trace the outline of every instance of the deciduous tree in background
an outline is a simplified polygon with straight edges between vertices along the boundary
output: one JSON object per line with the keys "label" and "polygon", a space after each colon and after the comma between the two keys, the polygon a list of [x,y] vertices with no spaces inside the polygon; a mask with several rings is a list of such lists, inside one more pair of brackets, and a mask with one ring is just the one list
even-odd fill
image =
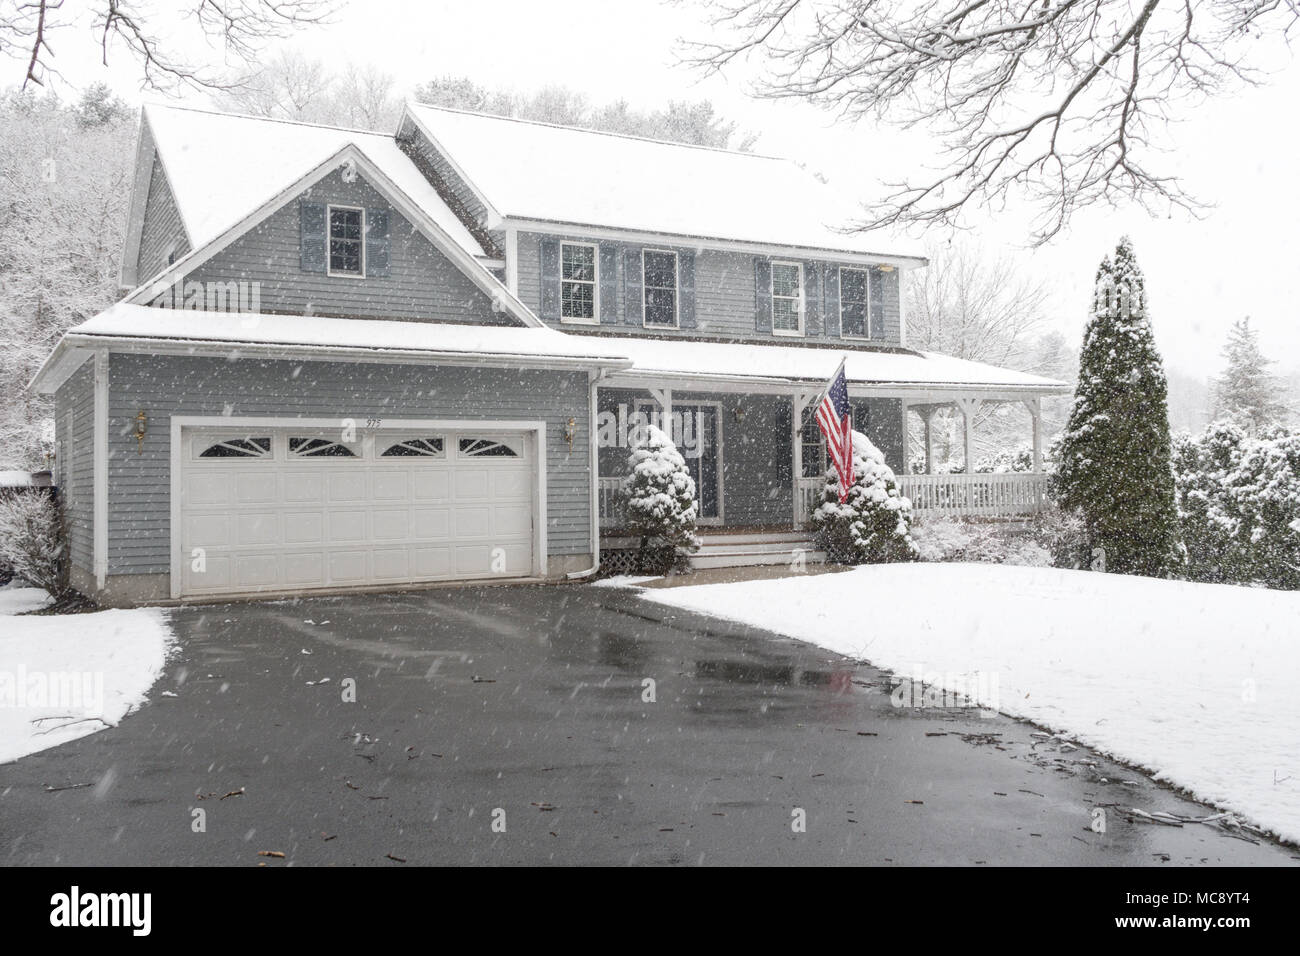
{"label": "deciduous tree in background", "polygon": [[687,45],[687,58],[711,73],[746,58],[758,66],[755,92],[766,97],[807,99],[851,117],[872,117],[900,127],[924,127],[944,140],[938,170],[892,186],[892,194],[860,224],[864,229],[895,223],[955,223],[969,204],[1000,206],[1010,200],[1028,200],[1042,213],[1034,236],[1041,243],[1060,231],[1076,210],[1096,202],[1134,201],[1163,213],[1172,205],[1195,209],[1199,203],[1183,189],[1160,149],[1167,120],[1243,83],[1258,82],[1263,74],[1247,63],[1264,39],[1286,39],[1300,24],[1299,0],[848,0],[700,0],[712,16],[709,38]]}

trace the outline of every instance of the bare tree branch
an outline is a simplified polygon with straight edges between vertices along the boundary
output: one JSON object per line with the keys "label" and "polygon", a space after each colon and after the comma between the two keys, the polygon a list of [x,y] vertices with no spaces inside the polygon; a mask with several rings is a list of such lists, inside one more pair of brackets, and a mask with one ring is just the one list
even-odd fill
{"label": "bare tree branch", "polygon": [[738,0],[699,0],[709,11],[715,38],[686,43],[686,60],[709,74],[727,70],[742,59],[759,65],[754,92],[763,97],[806,99],[853,118],[871,117],[900,127],[932,129],[942,142],[937,168],[921,177],[888,184],[892,192],[853,227],[862,230],[898,224],[958,224],[963,212],[976,205],[1001,209],[1014,200],[1027,200],[1042,211],[1032,238],[1040,244],[1058,233],[1078,209],[1096,203],[1135,202],[1150,210],[1178,206],[1195,214],[1202,206],[1155,158],[1166,144],[1160,137],[1169,119],[1236,84],[1260,83],[1263,75],[1247,63],[1252,45],[1268,35],[1288,40],[1300,21],[1299,0]]}
{"label": "bare tree branch", "polygon": [[145,87],[161,90],[182,86],[220,89],[224,82],[174,51],[189,37],[199,35],[224,47],[226,52],[246,61],[270,42],[284,38],[297,27],[324,23],[332,13],[337,0],[191,0],[192,8],[176,18],[181,36],[164,40],[155,29],[156,14],[139,0],[85,0],[68,5],[65,0],[0,0],[0,53],[12,56],[21,51],[27,65],[23,85],[43,85],[47,75],[56,74],[53,49],[49,40],[53,31],[90,22],[99,38],[102,61],[107,65],[110,47],[120,42],[140,64]]}

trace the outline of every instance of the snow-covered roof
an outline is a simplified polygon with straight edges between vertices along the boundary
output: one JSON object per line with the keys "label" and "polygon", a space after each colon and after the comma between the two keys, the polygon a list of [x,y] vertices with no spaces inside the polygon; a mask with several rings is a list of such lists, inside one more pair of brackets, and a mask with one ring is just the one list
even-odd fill
{"label": "snow-covered roof", "polygon": [[634,366],[620,376],[652,380],[680,376],[718,381],[733,380],[796,381],[823,387],[844,359],[846,380],[863,385],[927,386],[1048,391],[1065,391],[1066,384],[1027,373],[939,354],[902,349],[880,350],[821,348],[735,343],[720,343],[627,336],[620,336],[610,345],[631,359]]}
{"label": "snow-covered roof", "polygon": [[482,257],[484,250],[398,145],[392,135],[211,111],[186,107],[150,104],[144,108],[145,123],[162,163],[191,245],[196,249],[211,242],[351,143],[455,241],[472,255]]}
{"label": "snow-covered roof", "polygon": [[235,345],[248,356],[271,357],[317,353],[318,357],[398,359],[413,356],[452,363],[536,367],[606,368],[620,381],[653,387],[696,380],[701,388],[753,385],[802,386],[819,391],[846,357],[846,376],[851,384],[898,387],[904,390],[980,389],[1046,393],[1066,391],[1065,384],[1029,374],[931,353],[902,350],[858,350],[676,340],[629,336],[574,335],[549,328],[331,318],[291,315],[206,312],[119,303],[69,331],[33,384],[42,392],[58,386],[58,377],[45,374],[67,350],[127,341],[157,350],[171,349],[197,353]]}
{"label": "snow-covered roof", "polygon": [[923,254],[882,233],[846,234],[839,229],[860,215],[860,197],[825,183],[789,159],[687,145],[408,103],[407,115],[447,157],[498,217],[584,225],[711,239],[920,259]]}
{"label": "snow-covered roof", "polygon": [[70,330],[60,342],[60,349],[93,346],[97,339],[154,343],[160,352],[169,342],[198,354],[205,345],[234,345],[260,357],[295,356],[315,350],[329,356],[345,353],[353,358],[370,353],[373,357],[422,355],[468,364],[527,366],[557,365],[583,368],[626,367],[628,363],[615,341],[601,345],[542,326],[530,327],[334,318],[280,314],[226,313],[153,307],[120,302]]}

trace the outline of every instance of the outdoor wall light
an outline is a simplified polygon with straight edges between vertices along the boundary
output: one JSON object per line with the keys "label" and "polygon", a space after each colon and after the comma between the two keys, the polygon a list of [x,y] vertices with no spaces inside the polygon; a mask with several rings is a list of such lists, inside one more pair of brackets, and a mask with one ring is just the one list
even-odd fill
{"label": "outdoor wall light", "polygon": [[142,449],[143,441],[146,436],[147,415],[144,411],[140,410],[136,417],[136,428],[134,433],[138,446],[137,453],[142,455]]}
{"label": "outdoor wall light", "polygon": [[568,444],[571,452],[576,434],[576,420],[571,417],[567,421],[564,427],[563,434],[564,439]]}

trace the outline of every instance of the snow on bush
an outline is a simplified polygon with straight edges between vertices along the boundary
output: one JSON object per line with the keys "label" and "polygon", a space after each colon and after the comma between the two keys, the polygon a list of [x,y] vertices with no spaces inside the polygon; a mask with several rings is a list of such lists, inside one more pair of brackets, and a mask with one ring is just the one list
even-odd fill
{"label": "snow on bush", "polygon": [[1286,589],[1300,589],[1300,475],[1300,434],[1274,429],[1261,438],[1253,438],[1237,424],[1216,421],[1198,439],[1182,435],[1175,444],[1174,466],[1179,520],[1186,547],[1187,576],[1192,580],[1224,583],[1257,584]]}
{"label": "snow on bush", "polygon": [[8,566],[14,576],[46,591],[56,600],[65,597],[69,590],[67,575],[66,542],[60,508],[53,498],[44,494],[0,494],[0,563]]}
{"label": "snow on bush", "polygon": [[918,554],[922,561],[943,562],[977,562],[1049,568],[1053,563],[1053,553],[1036,539],[1032,529],[1015,528],[957,518],[927,518],[912,528],[912,535],[918,547]]}
{"label": "snow on bush", "polygon": [[812,521],[819,546],[832,562],[844,564],[875,563],[916,560],[917,548],[910,534],[911,502],[900,493],[894,473],[886,464],[883,455],[865,435],[855,431],[852,436],[854,480],[844,504],[839,502],[839,479],[833,467],[827,471],[822,503],[814,513]]}
{"label": "snow on bush", "polygon": [[700,545],[696,536],[697,505],[695,501],[696,487],[682,456],[667,435],[656,426],[645,426],[638,436],[629,459],[629,473],[623,483],[627,527],[641,537],[637,563],[642,571],[662,571],[674,565],[683,553],[695,550]]}

